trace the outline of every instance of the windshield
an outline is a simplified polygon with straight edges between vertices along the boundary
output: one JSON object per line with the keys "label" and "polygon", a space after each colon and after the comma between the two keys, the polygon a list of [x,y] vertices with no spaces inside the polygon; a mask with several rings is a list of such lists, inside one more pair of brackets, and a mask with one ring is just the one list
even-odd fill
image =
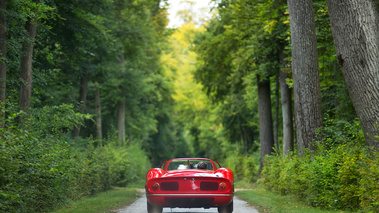
{"label": "windshield", "polygon": [[167,171],[168,170],[175,170],[192,169],[197,169],[214,170],[213,166],[211,162],[207,160],[174,160],[169,163]]}

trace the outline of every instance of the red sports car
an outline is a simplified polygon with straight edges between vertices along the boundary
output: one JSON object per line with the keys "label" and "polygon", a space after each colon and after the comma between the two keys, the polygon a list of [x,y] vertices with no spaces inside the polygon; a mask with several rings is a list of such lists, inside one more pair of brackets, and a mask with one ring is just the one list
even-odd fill
{"label": "red sports car", "polygon": [[233,172],[226,168],[222,168],[218,162],[203,158],[179,158],[177,159],[172,159],[163,163],[160,168],[152,168],[147,174],[145,187],[147,199],[147,209],[148,213],[162,212],[163,207],[180,208],[206,208],[217,207],[219,213],[233,213],[234,179]]}

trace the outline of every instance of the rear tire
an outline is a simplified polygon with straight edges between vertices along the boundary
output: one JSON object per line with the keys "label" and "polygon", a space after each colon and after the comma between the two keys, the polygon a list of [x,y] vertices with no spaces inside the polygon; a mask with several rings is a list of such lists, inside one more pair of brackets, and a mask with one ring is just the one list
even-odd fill
{"label": "rear tire", "polygon": [[218,207],[218,212],[221,213],[232,213],[233,211],[233,201],[229,204],[224,206]]}
{"label": "rear tire", "polygon": [[147,201],[147,212],[150,213],[162,213],[163,209],[163,207],[152,205]]}

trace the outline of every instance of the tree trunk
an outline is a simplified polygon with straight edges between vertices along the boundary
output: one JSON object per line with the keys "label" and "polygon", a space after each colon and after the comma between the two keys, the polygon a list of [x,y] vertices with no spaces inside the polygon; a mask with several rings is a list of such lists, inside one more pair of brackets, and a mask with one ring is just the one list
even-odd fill
{"label": "tree trunk", "polygon": [[263,168],[264,160],[265,155],[271,155],[274,150],[273,126],[272,121],[271,105],[270,86],[270,80],[264,80],[260,81],[259,75],[258,78],[258,98],[259,128],[259,132],[261,151],[261,155],[260,172]]}
{"label": "tree trunk", "polygon": [[[88,72],[87,72],[82,76],[81,80],[80,91],[79,90],[80,95],[79,100],[80,108],[79,106],[79,111],[82,115],[84,113],[86,106],[87,97],[88,83]],[[71,135],[73,139],[74,139],[80,135],[80,133],[81,125],[78,125],[78,126],[74,128]]]}
{"label": "tree trunk", "polygon": [[318,129],[322,128],[322,111],[319,72],[317,44],[312,0],[288,0],[288,6],[289,10],[291,34],[292,56],[293,60],[292,65],[294,88],[295,110],[296,130],[299,156],[304,154],[304,148],[309,148],[314,151],[314,147],[312,144],[316,138]]}
{"label": "tree trunk", "polygon": [[[20,62],[20,76],[21,80],[19,96],[19,108],[25,112],[29,113],[31,102],[32,80],[32,66],[33,54],[35,35],[36,35],[37,19],[35,18],[28,18],[25,28],[28,33],[28,40],[23,43]],[[25,123],[29,118],[29,116],[20,116],[20,122],[21,124]]]}
{"label": "tree trunk", "polygon": [[99,141],[101,146],[102,142],[102,125],[101,108],[100,91],[100,90],[97,86],[95,94],[96,110],[96,126],[97,138]]}
{"label": "tree trunk", "polygon": [[291,91],[286,82],[287,74],[282,71],[280,73],[281,99],[282,106],[283,128],[283,155],[287,155],[289,152],[294,150],[293,126],[292,113],[292,106]]}
{"label": "tree trunk", "polygon": [[[125,95],[124,88],[121,86],[120,85],[121,95],[120,93],[121,98],[122,99],[118,101],[118,105],[117,122],[118,137],[122,145],[124,143],[126,134],[125,131],[125,122],[126,108]],[[121,55],[120,58],[120,63],[121,73],[125,73],[125,59],[123,55]]]}
{"label": "tree trunk", "polygon": [[338,59],[341,66],[346,84],[355,109],[365,136],[366,144],[370,147],[379,150],[379,142],[373,136],[379,136],[379,129],[378,125],[379,121],[379,18],[377,1],[373,0],[346,0],[342,1],[328,0],[329,14]]}
{"label": "tree trunk", "polygon": [[279,120],[278,122],[279,116],[279,82],[279,73],[278,73],[275,79],[276,79],[276,87],[275,92],[276,102],[275,109],[274,132],[274,140],[275,146],[277,153],[279,150],[278,133]]}
{"label": "tree trunk", "polygon": [[[280,76],[280,80],[281,100],[282,108],[283,130],[283,155],[287,155],[289,152],[294,150],[293,124],[292,109],[292,103],[291,90],[287,84],[286,79],[286,78],[291,76],[283,70],[281,70],[279,74]],[[280,62],[282,65],[282,67],[286,67],[286,63],[284,61],[285,57],[286,57],[283,52],[284,51],[281,51],[280,56]]]}
{"label": "tree trunk", "polygon": [[119,101],[118,104],[117,122],[118,135],[119,141],[120,139],[121,144],[123,144],[125,140],[125,112],[126,106],[125,101]]}
{"label": "tree trunk", "polygon": [[[0,50],[1,54],[0,63],[0,113],[0,128],[3,128],[5,125],[5,119],[4,121],[5,115],[6,93],[6,80],[7,66],[6,62],[7,58],[7,26],[6,17],[5,13],[4,13],[0,11]],[[6,11],[6,2],[5,0],[1,0],[0,3],[0,9],[4,11]]]}

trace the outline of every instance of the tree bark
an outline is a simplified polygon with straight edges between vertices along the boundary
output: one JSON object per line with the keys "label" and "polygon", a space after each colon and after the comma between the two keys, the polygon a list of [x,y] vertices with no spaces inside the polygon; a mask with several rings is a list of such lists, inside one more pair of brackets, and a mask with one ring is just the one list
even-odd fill
{"label": "tree bark", "polygon": [[118,135],[119,141],[120,139],[121,144],[123,144],[125,140],[125,112],[126,106],[125,101],[119,101],[118,104],[117,122]]}
{"label": "tree bark", "polygon": [[[121,85],[120,87],[121,92],[120,97],[121,98],[118,102],[117,124],[118,136],[118,137],[122,145],[124,143],[126,135],[125,130],[125,120],[126,110],[125,93],[124,89]],[[121,73],[125,73],[125,59],[123,55],[121,55],[120,58],[120,63]]]}
{"label": "tree bark", "polygon": [[318,60],[317,43],[315,29],[314,14],[313,9],[312,0],[288,0],[288,4],[290,20],[292,55],[293,60],[292,65],[294,88],[295,111],[297,142],[299,155],[303,155],[305,147],[314,150],[314,146],[312,144],[316,139],[318,130],[322,127],[322,110]]}
{"label": "tree bark", "polygon": [[328,0],[329,13],[333,36],[337,54],[337,57],[342,68],[343,74],[348,90],[350,98],[351,98],[365,136],[366,144],[370,147],[379,150],[379,141],[372,136],[379,136],[379,129],[378,125],[379,119],[379,24],[378,3],[374,0],[346,0],[342,1]]}
{"label": "tree bark", "polygon": [[[289,86],[287,85],[286,78],[290,77],[288,73],[287,73],[283,70],[281,70],[279,74],[280,79],[281,101],[282,109],[283,131],[283,155],[287,155],[289,152],[294,150],[293,124],[292,107],[292,101],[291,90]],[[286,57],[282,50],[280,56],[280,62],[282,65],[282,67],[287,67],[287,65],[284,61],[285,57]]]}
{"label": "tree bark", "polygon": [[292,111],[292,106],[291,91],[286,82],[287,74],[283,72],[285,71],[280,71],[280,75],[281,97],[282,110],[283,124],[283,155],[287,155],[289,152],[294,150],[293,126]]}
{"label": "tree bark", "polygon": [[273,128],[271,108],[270,84],[270,80],[264,80],[260,81],[260,77],[258,75],[258,98],[259,128],[259,132],[261,152],[260,172],[263,168],[264,164],[264,157],[267,155],[271,155],[274,150],[273,147],[274,147]]}
{"label": "tree bark", "polygon": [[[79,106],[79,111],[82,115],[84,113],[86,106],[87,99],[88,83],[88,72],[87,72],[82,76],[81,80],[80,91],[79,90],[80,95],[79,100],[80,108]],[[81,125],[78,125],[78,126],[74,128],[71,135],[73,139],[74,139],[80,135],[80,133]]]}
{"label": "tree bark", "polygon": [[100,91],[100,90],[97,86],[95,94],[96,110],[96,126],[97,138],[99,141],[102,146],[102,137],[103,139],[102,132],[102,125],[101,108]]}
{"label": "tree bark", "polygon": [[[0,128],[3,128],[5,125],[5,114],[6,94],[6,81],[7,65],[6,60],[7,62],[7,26],[6,17],[5,13],[1,12],[0,13],[0,50],[1,54],[0,63],[0,113]],[[6,11],[6,2],[5,0],[1,0],[0,3],[0,9],[4,11]]]}
{"label": "tree bark", "polygon": [[[25,28],[28,33],[28,40],[23,43],[20,62],[20,76],[21,80],[19,96],[19,108],[25,112],[29,113],[31,102],[32,80],[32,65],[34,45],[37,23],[37,18],[28,18],[26,23]],[[31,116],[20,116],[20,122],[21,124],[25,123]]]}
{"label": "tree bark", "polygon": [[276,150],[278,153],[279,149],[278,134],[279,123],[278,119],[279,119],[279,86],[280,88],[279,81],[279,74],[280,76],[279,72],[275,78],[275,82],[276,84],[275,93],[276,101],[275,106],[275,110],[274,127],[274,141]]}

